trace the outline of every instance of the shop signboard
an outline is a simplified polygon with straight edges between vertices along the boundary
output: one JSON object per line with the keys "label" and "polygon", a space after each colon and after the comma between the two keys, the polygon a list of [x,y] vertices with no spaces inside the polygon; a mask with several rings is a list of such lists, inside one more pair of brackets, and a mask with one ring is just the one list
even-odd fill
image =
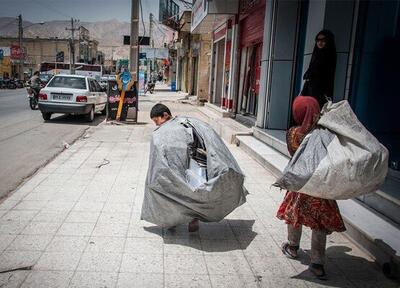
{"label": "shop signboard", "polygon": [[24,52],[22,48],[18,45],[17,44],[13,44],[12,46],[11,44],[10,51],[11,59],[15,60],[19,60],[24,59]]}
{"label": "shop signboard", "polygon": [[10,57],[10,47],[0,47],[0,53],[2,53],[3,57]]}
{"label": "shop signboard", "polygon": [[208,0],[196,0],[193,6],[192,15],[192,21],[191,32],[193,32],[196,28],[206,16],[208,12]]}

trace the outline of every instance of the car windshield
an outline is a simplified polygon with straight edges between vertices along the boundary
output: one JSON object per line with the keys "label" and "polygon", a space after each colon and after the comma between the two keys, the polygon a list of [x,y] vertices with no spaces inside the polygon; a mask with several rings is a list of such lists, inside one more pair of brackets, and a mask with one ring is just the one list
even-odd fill
{"label": "car windshield", "polygon": [[65,88],[82,89],[86,89],[86,83],[85,78],[77,77],[69,77],[57,76],[52,79],[47,86],[48,87],[56,87]]}

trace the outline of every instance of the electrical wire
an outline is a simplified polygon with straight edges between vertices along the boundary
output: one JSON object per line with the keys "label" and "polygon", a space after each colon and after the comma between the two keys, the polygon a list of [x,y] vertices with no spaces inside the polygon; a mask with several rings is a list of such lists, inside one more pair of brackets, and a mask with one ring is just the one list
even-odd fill
{"label": "electrical wire", "polygon": [[8,23],[0,27],[0,29],[2,29],[6,27],[16,21],[17,19],[16,18],[14,19]]}

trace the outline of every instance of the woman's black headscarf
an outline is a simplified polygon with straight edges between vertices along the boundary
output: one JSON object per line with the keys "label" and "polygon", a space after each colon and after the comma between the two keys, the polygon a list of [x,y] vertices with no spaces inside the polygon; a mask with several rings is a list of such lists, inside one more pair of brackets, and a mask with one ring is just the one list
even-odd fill
{"label": "woman's black headscarf", "polygon": [[303,96],[312,96],[317,99],[321,107],[326,103],[326,97],[332,98],[333,94],[334,81],[336,65],[336,49],[333,32],[326,30],[322,30],[316,35],[315,40],[324,35],[326,43],[325,47],[321,49],[317,47],[317,43],[315,43],[309,67],[303,77],[306,82],[301,93]]}

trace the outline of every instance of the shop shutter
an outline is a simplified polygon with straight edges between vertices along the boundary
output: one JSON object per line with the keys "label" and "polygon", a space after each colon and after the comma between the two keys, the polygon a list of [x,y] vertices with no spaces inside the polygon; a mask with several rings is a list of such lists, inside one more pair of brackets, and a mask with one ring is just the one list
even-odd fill
{"label": "shop shutter", "polygon": [[240,22],[240,47],[246,47],[254,45],[263,41],[264,20],[265,12],[264,6],[262,9],[259,9],[242,20]]}

